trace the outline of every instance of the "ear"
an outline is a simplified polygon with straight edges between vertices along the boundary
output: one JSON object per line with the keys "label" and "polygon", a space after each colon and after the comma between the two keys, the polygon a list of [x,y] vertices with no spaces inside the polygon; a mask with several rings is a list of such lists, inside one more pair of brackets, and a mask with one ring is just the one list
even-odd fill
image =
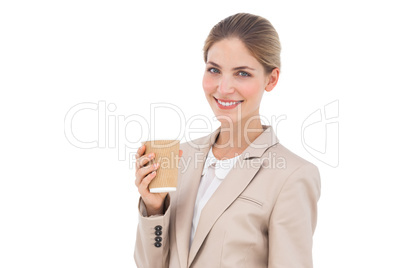
{"label": "ear", "polygon": [[278,83],[280,70],[278,69],[280,68],[274,68],[269,75],[267,75],[265,90],[266,91],[268,92],[272,90],[276,85]]}

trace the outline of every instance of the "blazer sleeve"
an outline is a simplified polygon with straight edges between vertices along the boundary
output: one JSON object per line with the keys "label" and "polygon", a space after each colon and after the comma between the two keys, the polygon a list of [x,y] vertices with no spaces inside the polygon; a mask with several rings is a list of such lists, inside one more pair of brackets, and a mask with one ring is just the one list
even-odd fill
{"label": "blazer sleeve", "polygon": [[313,263],[312,257],[313,235],[315,230],[317,219],[317,203],[319,199],[321,190],[321,184],[319,170],[315,165],[308,163],[298,168],[288,177],[279,194],[272,212],[269,222],[268,231],[269,240],[268,268],[275,268],[283,267],[292,268],[313,268]]}
{"label": "blazer sleeve", "polygon": [[[170,194],[167,194],[164,205],[164,215],[153,215],[148,217],[147,214],[146,207],[141,197],[140,196],[138,208],[139,220],[137,228],[134,256],[135,262],[138,268],[167,268],[169,265],[169,233],[170,211]],[[159,243],[161,244],[158,248],[156,238],[157,237],[156,232],[158,228],[163,233],[157,236],[163,239]]]}

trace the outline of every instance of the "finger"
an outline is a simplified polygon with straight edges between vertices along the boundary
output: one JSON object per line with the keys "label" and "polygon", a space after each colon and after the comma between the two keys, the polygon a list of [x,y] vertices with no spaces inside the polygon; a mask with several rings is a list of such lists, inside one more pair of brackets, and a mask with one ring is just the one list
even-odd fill
{"label": "finger", "polygon": [[137,152],[135,156],[136,160],[137,159],[144,154],[146,148],[145,147],[147,146],[143,145],[137,150]]}
{"label": "finger", "polygon": [[136,173],[136,179],[135,183],[137,187],[145,177],[155,170],[157,170],[159,167],[159,163],[155,163],[155,164],[140,168]]}
{"label": "finger", "polygon": [[136,168],[137,170],[144,166],[151,160],[155,157],[155,154],[153,153],[149,153],[151,154],[141,156],[141,157],[136,160]]}
{"label": "finger", "polygon": [[138,164],[138,160],[145,152],[146,147],[145,145],[141,145],[143,146],[139,147],[135,155],[136,162],[135,160],[136,170],[138,167],[137,162]]}
{"label": "finger", "polygon": [[179,156],[180,158],[183,154],[183,151],[181,150],[179,150]]}
{"label": "finger", "polygon": [[142,195],[146,193],[150,193],[148,187],[151,181],[155,178],[156,174],[156,171],[152,171],[154,172],[149,173],[141,182],[138,187],[138,189],[141,195]]}

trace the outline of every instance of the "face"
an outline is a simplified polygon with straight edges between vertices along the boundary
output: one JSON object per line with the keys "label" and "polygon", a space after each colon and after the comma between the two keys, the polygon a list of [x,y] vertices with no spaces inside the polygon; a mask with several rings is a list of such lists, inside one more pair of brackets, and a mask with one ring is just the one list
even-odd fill
{"label": "face", "polygon": [[245,122],[259,116],[259,110],[260,104],[264,91],[271,91],[276,84],[277,80],[277,69],[269,75],[265,74],[263,66],[251,54],[245,46],[242,41],[236,38],[224,39],[211,46],[208,52],[206,67],[203,79],[203,86],[206,97],[215,115],[222,124],[228,124],[228,119],[234,124],[241,122]]}

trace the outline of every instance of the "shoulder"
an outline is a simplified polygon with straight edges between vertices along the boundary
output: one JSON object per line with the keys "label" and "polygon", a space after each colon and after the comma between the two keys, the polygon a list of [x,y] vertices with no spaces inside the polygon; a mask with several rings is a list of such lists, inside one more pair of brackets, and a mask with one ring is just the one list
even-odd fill
{"label": "shoulder", "polygon": [[269,183],[270,187],[275,186],[279,193],[284,187],[292,187],[292,185],[297,185],[302,184],[314,189],[319,192],[321,186],[319,169],[315,164],[298,155],[280,143],[277,143],[264,152],[262,156],[262,164],[259,176],[262,180],[266,178],[271,178],[265,183]]}
{"label": "shoulder", "polygon": [[200,139],[192,140],[180,143],[180,149],[183,150],[183,154],[186,151],[197,151],[199,150],[199,146],[198,142],[203,138],[198,138]]}
{"label": "shoulder", "polygon": [[278,166],[270,166],[276,168],[281,168],[289,173],[291,173],[301,168],[305,168],[313,170],[318,170],[318,167],[313,163],[298,155],[280,143],[277,143],[269,148],[263,155],[263,163],[270,162],[271,165],[275,164]]}
{"label": "shoulder", "polygon": [[297,185],[305,187],[315,192],[315,195],[319,196],[321,185],[320,173],[318,167],[313,163],[307,160],[296,154],[283,145],[279,143],[272,148],[271,153],[274,154],[277,158],[281,158],[285,165],[283,173],[281,177],[282,179],[282,187]]}
{"label": "shoulder", "polygon": [[213,142],[210,140],[212,140],[214,136],[214,132],[207,135],[191,140],[186,141],[180,143],[180,149],[183,150],[183,154],[192,154],[192,153],[200,151],[200,150],[209,148]]}

